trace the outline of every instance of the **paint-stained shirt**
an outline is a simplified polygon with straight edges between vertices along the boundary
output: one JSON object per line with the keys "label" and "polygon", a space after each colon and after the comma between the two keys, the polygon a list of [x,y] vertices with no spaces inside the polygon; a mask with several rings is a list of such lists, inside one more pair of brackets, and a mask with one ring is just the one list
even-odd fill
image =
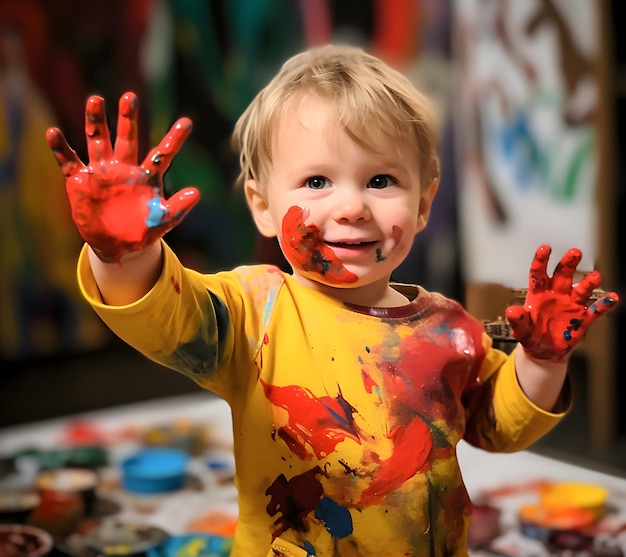
{"label": "paint-stained shirt", "polygon": [[[457,462],[456,445],[461,439],[490,451],[512,451],[525,448],[559,422],[563,412],[547,413],[531,404],[517,383],[512,357],[493,348],[483,326],[456,302],[418,287],[398,287],[408,298],[406,306],[393,308],[351,307],[325,294],[306,287],[273,266],[258,265],[207,275],[186,269],[164,243],[164,269],[157,283],[144,297],[131,305],[114,307],[103,305],[84,251],[78,264],[82,291],[100,316],[115,333],[148,357],[182,373],[225,399],[232,409],[239,515],[232,557],[264,557],[268,555],[364,556],[467,555],[466,543],[471,507]],[[568,407],[568,395],[562,394],[559,409]]]}

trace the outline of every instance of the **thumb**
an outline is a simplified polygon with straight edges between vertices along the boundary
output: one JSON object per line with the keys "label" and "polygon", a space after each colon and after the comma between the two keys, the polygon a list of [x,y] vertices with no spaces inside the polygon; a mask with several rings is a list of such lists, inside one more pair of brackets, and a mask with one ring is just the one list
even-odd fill
{"label": "thumb", "polygon": [[162,198],[156,197],[151,199],[148,204],[148,215],[146,224],[150,232],[149,237],[159,237],[178,225],[191,209],[200,199],[199,191],[195,188],[189,187],[181,190],[176,193],[167,200]]}
{"label": "thumb", "polygon": [[197,203],[200,199],[200,194],[198,189],[193,187],[188,187],[177,192],[168,199],[166,203],[172,220],[176,222],[176,223],[183,219],[186,215]]}

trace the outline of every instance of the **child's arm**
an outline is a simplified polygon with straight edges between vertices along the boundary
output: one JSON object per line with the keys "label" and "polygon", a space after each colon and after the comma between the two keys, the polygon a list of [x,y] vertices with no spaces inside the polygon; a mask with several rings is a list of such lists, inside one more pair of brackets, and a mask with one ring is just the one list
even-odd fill
{"label": "child's arm", "polygon": [[103,262],[90,247],[88,253],[92,272],[104,303],[110,305],[116,306],[129,304],[140,299],[154,286],[160,274],[162,266],[162,247],[160,242],[155,242],[143,251],[126,254],[122,256],[119,264]]}
{"label": "child's arm", "polygon": [[550,278],[547,273],[547,265],[551,250],[549,246],[543,245],[538,248],[530,270],[528,295],[523,306],[512,306],[507,309],[506,316],[510,323],[515,337],[522,346],[515,355],[516,372],[520,386],[531,401],[545,411],[552,411],[557,401],[566,376],[568,359],[573,348],[581,342],[590,324],[617,306],[619,299],[615,292],[608,293],[593,303],[588,303],[593,291],[601,285],[601,274],[597,271],[586,274],[577,284],[573,284],[573,278],[582,253],[577,249],[571,249],[563,256]]}
{"label": "child's arm", "polygon": [[526,396],[537,406],[550,413],[554,409],[562,389],[567,373],[567,361],[555,363],[547,361],[532,359],[524,349],[518,349],[515,354],[515,365],[518,381]]}
{"label": "child's arm", "polygon": [[72,217],[82,237],[90,246],[89,257],[93,272],[104,302],[111,305],[121,305],[134,302],[146,294],[155,283],[160,273],[162,264],[161,244],[158,240],[179,223],[198,200],[200,195],[195,188],[185,188],[168,199],[164,199],[163,176],[191,130],[191,120],[180,118],[156,147],[138,165],[137,99],[133,93],[127,93],[120,98],[115,146],[112,145],[106,119],[104,100],[96,96],[90,97],[86,104],[85,123],[89,164],[85,166],[57,128],[47,130],[47,140],[66,178],[66,188],[72,211]]}

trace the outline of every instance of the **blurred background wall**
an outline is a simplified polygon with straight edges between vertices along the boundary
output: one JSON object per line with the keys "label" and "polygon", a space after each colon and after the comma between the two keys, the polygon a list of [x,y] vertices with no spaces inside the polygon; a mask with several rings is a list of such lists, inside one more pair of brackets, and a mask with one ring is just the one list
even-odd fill
{"label": "blurred background wall", "polygon": [[[440,131],[442,182],[428,229],[417,237],[409,259],[394,273],[394,280],[416,283],[468,303],[479,318],[498,316],[481,314],[489,289],[467,300],[469,287],[493,283],[508,288],[526,287],[526,272],[537,243],[553,243],[556,255],[573,244],[585,250],[584,270],[599,266],[608,288],[624,291],[624,245],[620,238],[624,185],[622,163],[625,84],[623,39],[617,26],[625,8],[617,0],[359,0],[0,0],[0,426],[197,389],[192,383],[137,356],[106,330],[78,296],[74,268],[81,241],[70,219],[63,178],[44,140],[45,128],[56,124],[85,161],[84,104],[90,93],[104,95],[113,131],[119,95],[134,90],[140,99],[140,153],[157,143],[177,117],[187,115],[194,121],[194,130],[165,178],[168,193],[192,183],[202,191],[202,201],[167,239],[186,264],[207,272],[255,261],[282,263],[274,243],[258,238],[240,193],[232,189],[238,161],[229,146],[230,132],[239,114],[287,57],[307,47],[332,42],[359,44],[401,70],[436,101]],[[626,432],[626,419],[617,402],[626,388],[618,371],[625,365],[613,339],[623,333],[623,311],[618,310],[595,344],[606,352],[610,369],[602,396],[613,410],[609,426],[618,436]]]}

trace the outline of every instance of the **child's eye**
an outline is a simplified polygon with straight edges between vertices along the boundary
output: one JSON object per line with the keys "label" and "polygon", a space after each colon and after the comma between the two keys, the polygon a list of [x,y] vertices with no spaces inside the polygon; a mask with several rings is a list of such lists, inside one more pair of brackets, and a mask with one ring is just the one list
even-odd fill
{"label": "child's eye", "polygon": [[397,183],[395,179],[388,175],[376,175],[368,182],[368,187],[375,189],[383,189]]}
{"label": "child's eye", "polygon": [[318,189],[323,189],[330,186],[329,181],[325,178],[321,176],[315,176],[307,179],[306,182],[306,186],[311,189],[320,190]]}

